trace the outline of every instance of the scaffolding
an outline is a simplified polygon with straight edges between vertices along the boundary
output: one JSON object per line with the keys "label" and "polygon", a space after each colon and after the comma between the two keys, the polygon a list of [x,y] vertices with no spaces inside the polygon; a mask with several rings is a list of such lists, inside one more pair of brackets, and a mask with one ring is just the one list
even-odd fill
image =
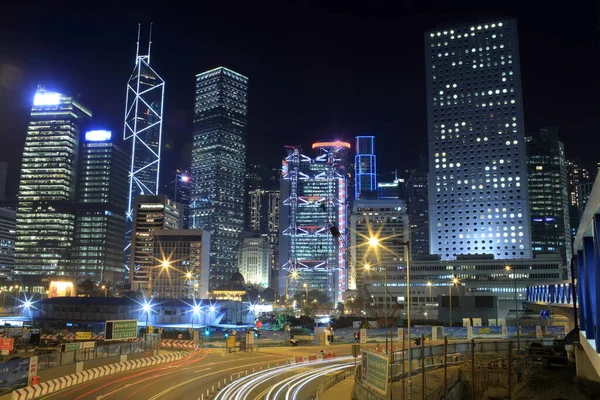
{"label": "scaffolding", "polygon": [[341,295],[347,288],[347,193],[346,154],[351,145],[344,142],[313,143],[313,148],[319,152],[315,159],[302,154],[299,147],[287,147],[288,154],[282,165],[282,181],[288,184],[289,195],[283,199],[283,207],[288,209],[287,220],[282,220],[283,235],[288,237],[289,243],[287,258],[282,264],[282,269],[287,276],[296,272],[298,278],[288,284],[293,294],[298,283],[306,284],[312,289],[323,290],[334,303],[342,301]]}

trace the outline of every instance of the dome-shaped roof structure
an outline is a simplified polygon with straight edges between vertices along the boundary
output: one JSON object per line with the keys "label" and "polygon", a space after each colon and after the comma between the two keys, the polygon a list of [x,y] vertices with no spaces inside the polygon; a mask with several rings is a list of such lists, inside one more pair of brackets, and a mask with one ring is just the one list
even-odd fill
{"label": "dome-shaped roof structure", "polygon": [[230,283],[234,284],[238,284],[245,285],[245,279],[243,275],[239,272],[237,272],[233,274],[231,278]]}

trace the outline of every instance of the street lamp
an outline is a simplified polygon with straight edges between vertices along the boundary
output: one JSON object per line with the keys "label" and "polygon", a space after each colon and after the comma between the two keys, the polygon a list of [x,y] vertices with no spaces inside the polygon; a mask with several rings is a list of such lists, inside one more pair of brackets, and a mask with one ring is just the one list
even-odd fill
{"label": "street lamp", "polygon": [[286,303],[289,299],[289,279],[292,278],[296,279],[298,276],[298,272],[296,271],[292,271],[290,274],[286,275],[285,279],[286,287]]}
{"label": "street lamp", "polygon": [[145,322],[145,330],[144,341],[147,342],[148,326],[148,321],[149,313],[150,313],[152,309],[152,305],[150,303],[146,302],[145,302],[143,306],[143,311],[144,311],[146,315]]}
{"label": "street lamp", "polygon": [[[516,318],[517,338],[518,350],[520,350],[520,321],[518,309],[517,288],[517,282],[516,275],[513,270],[514,293],[515,309]],[[512,267],[511,267],[507,265],[504,269],[508,272],[507,273],[512,270]],[[508,278],[510,279],[510,274],[508,274]]]}
{"label": "street lamp", "polygon": [[101,288],[104,292],[104,297],[107,297],[107,286],[103,284],[101,287]]}
{"label": "street lamp", "polygon": [[[429,303],[431,304],[433,303],[432,298],[432,282],[428,280],[426,284],[429,290]],[[425,314],[428,320],[428,317],[429,313],[427,312]]]}
{"label": "street lamp", "polygon": [[[387,266],[384,266],[384,289],[385,287],[384,296],[384,309],[386,336],[386,354],[388,354],[388,328],[389,330],[388,321],[388,303],[387,280]],[[376,237],[369,237],[368,242],[370,247],[376,249],[379,245],[379,239]],[[370,267],[367,263],[365,267],[368,271]]]}
{"label": "street lamp", "polygon": [[306,283],[304,283],[303,286],[305,289],[305,302],[308,301],[308,284]]}
{"label": "street lamp", "polygon": [[451,283],[453,283],[449,286],[449,290],[450,308],[450,327],[454,326],[453,325],[452,310],[452,293],[451,291],[453,286],[457,285],[459,281],[457,277],[453,277]]}
{"label": "street lamp", "polygon": [[200,306],[196,304],[192,308],[193,313],[192,314],[191,322],[192,336],[192,340],[194,340],[194,316],[199,314],[200,310]]}

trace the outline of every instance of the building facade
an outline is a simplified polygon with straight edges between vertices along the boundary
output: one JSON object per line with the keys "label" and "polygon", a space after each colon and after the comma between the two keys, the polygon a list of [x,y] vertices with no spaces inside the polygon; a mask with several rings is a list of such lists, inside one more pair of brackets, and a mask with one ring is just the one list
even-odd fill
{"label": "building facade", "polygon": [[345,142],[318,142],[311,146],[318,153],[314,159],[301,153],[298,147],[287,148],[288,154],[282,165],[280,225],[281,229],[280,242],[280,270],[278,286],[279,294],[292,294],[305,283],[312,289],[325,292],[333,303],[341,301],[341,295],[347,288],[347,242],[348,221],[347,198],[347,155],[351,145]]}
{"label": "building facade", "polygon": [[[406,265],[405,242],[409,242],[410,234],[410,227],[406,204],[403,200],[395,199],[380,199],[378,200],[355,200],[352,205],[350,239],[350,254],[354,262],[351,266],[356,269],[348,274],[355,277],[355,282],[349,284],[349,289],[354,289],[365,284],[365,278],[370,268],[377,270],[381,268],[398,268]],[[372,236],[379,239],[381,245],[376,248],[369,246],[369,240]]]}
{"label": "building facade", "polygon": [[406,183],[406,199],[410,229],[410,245],[411,258],[416,259],[429,255],[430,251],[429,205],[428,198],[428,174],[426,170],[418,169],[412,172]]}
{"label": "building facade", "polygon": [[15,258],[14,254],[16,226],[16,211],[8,208],[0,208],[0,277],[10,276],[13,271]]}
{"label": "building facade", "polygon": [[123,263],[123,248],[125,244],[126,215],[128,190],[127,171],[129,166],[127,154],[117,147],[113,142],[111,132],[103,130],[87,131],[81,149],[74,243],[71,270],[74,277],[81,279],[90,279],[97,282],[122,282],[125,274]]}
{"label": "building facade", "polygon": [[194,115],[194,128],[191,175],[192,179],[191,187],[190,223],[192,229],[203,229],[211,231],[210,282],[210,289],[216,288],[229,282],[230,277],[237,269],[237,250],[241,241],[244,224],[244,199],[246,156],[246,132],[248,105],[247,100],[248,78],[224,67],[214,69],[196,75],[196,95]]}
{"label": "building facade", "polygon": [[79,155],[79,142],[84,126],[91,116],[91,111],[73,97],[39,88],[35,95],[26,137],[19,185],[18,206],[16,220],[15,257],[15,275],[29,275],[38,280],[45,276],[58,275],[69,275],[69,271],[75,223],[75,199],[77,166]]}
{"label": "building facade", "polygon": [[172,230],[160,229],[154,231],[154,259],[159,261],[160,268],[151,268],[151,292],[153,297],[163,299],[204,299],[208,298],[210,239],[209,232],[201,230]]}
{"label": "building facade", "polygon": [[565,266],[570,262],[572,254],[572,246],[569,217],[569,196],[567,186],[567,175],[565,161],[564,145],[559,140],[557,128],[542,128],[537,133],[526,138],[527,152],[529,204],[531,223],[532,251],[537,252],[557,252],[561,255]]}
{"label": "building facade", "polygon": [[372,194],[377,191],[377,171],[376,158],[374,146],[374,136],[357,136],[355,139],[355,144],[354,175],[355,182],[354,189],[354,200],[359,200],[364,193]]}
{"label": "building facade", "polygon": [[6,187],[8,175],[8,163],[1,161],[0,162],[0,201],[5,201],[6,197]]}
{"label": "building facade", "polygon": [[[420,319],[427,319],[426,313],[433,319],[439,319],[443,322],[447,321],[444,316],[438,314],[438,297],[452,294],[453,300],[455,296],[496,296],[499,304],[499,318],[505,318],[509,311],[515,309],[515,288],[519,310],[526,297],[526,290],[528,286],[554,283],[561,280],[564,269],[562,258],[558,255],[538,255],[532,259],[517,259],[495,260],[490,256],[466,256],[456,260],[423,260],[411,262],[411,316]],[[389,304],[398,304],[398,309],[402,311],[406,306],[407,295],[406,286],[406,268],[390,267],[387,272]],[[374,271],[366,276],[366,286],[376,308],[384,307],[385,288],[382,283],[384,271]],[[453,283],[452,278],[458,278],[457,284]],[[453,307],[460,307],[460,304],[454,303]]]}
{"label": "building facade", "polygon": [[176,170],[175,178],[166,185],[166,193],[168,198],[183,205],[183,222],[182,229],[189,229],[190,206],[191,190],[191,179],[190,174],[186,171]]}
{"label": "building facade", "polygon": [[238,252],[238,267],[239,271],[243,276],[246,284],[256,285],[265,288],[270,287],[271,275],[271,248],[269,236],[265,234],[255,234],[245,235],[243,242]]}
{"label": "building facade", "polygon": [[460,26],[428,32],[425,36],[427,108],[428,112],[430,240],[432,254],[438,254],[444,259],[451,260],[462,254],[492,254],[499,259],[531,258],[530,218],[528,209],[526,157],[524,137],[524,124],[517,27],[515,19],[504,19],[497,21]]}
{"label": "building facade", "polygon": [[132,238],[130,264],[130,281],[132,290],[144,292],[149,296],[151,294],[150,275],[152,268],[162,268],[161,261],[154,258],[154,233],[158,230],[165,230],[180,229],[182,222],[183,206],[170,200],[164,195],[153,196],[137,195],[134,204],[134,218],[132,232]]}

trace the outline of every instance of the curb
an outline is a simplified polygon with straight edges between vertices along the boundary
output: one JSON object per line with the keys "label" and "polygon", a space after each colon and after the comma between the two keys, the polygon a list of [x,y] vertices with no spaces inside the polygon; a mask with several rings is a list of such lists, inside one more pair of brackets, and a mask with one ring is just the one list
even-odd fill
{"label": "curb", "polygon": [[51,380],[16,390],[12,392],[11,400],[26,400],[33,399],[92,380],[117,373],[159,364],[176,361],[182,359],[185,354],[179,351],[178,353],[120,362],[87,370]]}

